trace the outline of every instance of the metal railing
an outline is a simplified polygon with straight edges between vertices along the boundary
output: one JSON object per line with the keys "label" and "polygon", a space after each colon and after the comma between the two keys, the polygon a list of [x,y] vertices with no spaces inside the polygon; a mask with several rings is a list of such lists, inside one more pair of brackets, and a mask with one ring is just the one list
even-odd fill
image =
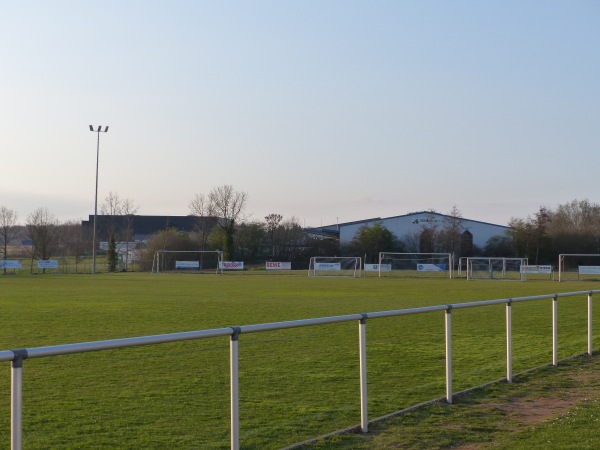
{"label": "metal railing", "polygon": [[23,364],[26,359],[46,357],[105,350],[226,336],[230,336],[230,433],[231,449],[238,450],[240,445],[239,400],[239,372],[238,357],[239,335],[244,334],[354,321],[359,323],[360,430],[366,434],[369,423],[368,413],[366,320],[445,311],[445,357],[446,401],[452,404],[452,310],[506,304],[506,381],[512,382],[512,303],[552,299],[552,365],[558,365],[558,298],[587,295],[587,354],[592,355],[592,295],[600,290],[572,292],[470,302],[366,313],[232,327],[110,340],[0,351],[0,361],[11,361],[11,449],[22,450],[22,402],[23,380],[22,372]]}

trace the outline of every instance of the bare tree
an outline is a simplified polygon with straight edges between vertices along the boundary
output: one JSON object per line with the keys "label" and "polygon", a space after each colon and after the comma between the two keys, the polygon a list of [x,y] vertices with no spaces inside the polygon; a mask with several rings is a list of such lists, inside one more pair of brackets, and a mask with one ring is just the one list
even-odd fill
{"label": "bare tree", "polygon": [[59,224],[57,219],[45,207],[40,207],[27,217],[26,227],[30,238],[32,242],[31,261],[31,271],[33,271],[33,261],[36,257],[43,260],[49,259],[56,250],[58,245],[58,238]]}
{"label": "bare tree", "polygon": [[77,273],[79,264],[81,260],[81,255],[86,247],[86,241],[83,235],[83,231],[81,226],[81,222],[73,220],[71,221],[67,221],[59,225],[58,237],[59,241],[61,256],[73,256],[75,263],[75,273]]}
{"label": "bare tree", "polygon": [[451,211],[447,213],[447,214],[443,221],[444,223],[443,229],[439,233],[439,239],[441,246],[440,245],[442,251],[452,253],[456,255],[460,254],[461,248],[461,237],[464,230],[463,217],[461,212],[455,204]]}
{"label": "bare tree", "polygon": [[122,232],[123,236],[123,240],[126,242],[125,265],[125,270],[127,270],[129,259],[130,243],[134,238],[134,217],[133,217],[138,210],[138,208],[131,199],[124,199],[121,204],[121,213],[124,217],[123,228]]}
{"label": "bare tree", "polygon": [[[3,260],[6,260],[8,255],[8,246],[15,237],[18,231],[17,224],[17,213],[3,205],[0,209],[0,246],[3,256]],[[6,275],[6,267],[2,270]]]}
{"label": "bare tree", "polygon": [[236,225],[243,220],[243,215],[248,197],[245,192],[237,191],[230,185],[224,185],[213,189],[208,194],[209,211],[212,211],[219,218],[218,225],[223,230],[223,250],[225,258],[231,258],[233,254],[234,242],[234,236],[236,229]]}
{"label": "bare tree", "polygon": [[111,191],[106,197],[104,202],[101,206],[101,214],[108,217],[108,237],[109,241],[113,235],[120,241],[124,241],[126,246],[125,266],[127,269],[130,243],[133,239],[134,221],[134,216],[138,209],[133,200],[127,198],[123,199],[118,194]]}
{"label": "bare tree", "polygon": [[276,257],[275,256],[275,233],[279,226],[283,218],[282,214],[271,213],[265,217],[265,220],[270,241],[272,249],[272,258]]}
{"label": "bare tree", "polygon": [[198,235],[200,246],[200,250],[206,250],[208,247],[208,240],[211,230],[216,224],[215,214],[207,197],[203,194],[196,194],[194,198],[190,201],[189,205],[190,214],[196,217],[196,230]]}

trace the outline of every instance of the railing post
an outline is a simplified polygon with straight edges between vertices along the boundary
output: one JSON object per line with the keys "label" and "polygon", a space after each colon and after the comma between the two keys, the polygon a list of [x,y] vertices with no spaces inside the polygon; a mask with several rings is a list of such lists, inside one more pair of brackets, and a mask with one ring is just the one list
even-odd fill
{"label": "railing post", "polygon": [[554,295],[552,303],[552,365],[557,367],[558,361],[558,295]]}
{"label": "railing post", "polygon": [[592,344],[593,346],[592,339],[592,292],[590,291],[587,296],[588,321],[588,355],[591,356],[593,351]]}
{"label": "railing post", "polygon": [[12,350],[15,356],[11,364],[11,450],[22,450],[22,411],[23,407],[22,398],[22,391],[23,383],[22,372],[23,360],[27,358],[27,350]]}
{"label": "railing post", "polygon": [[360,393],[361,415],[361,430],[364,434],[368,432],[368,402],[367,381],[366,336],[366,324],[367,314],[363,314],[359,322],[359,352],[360,374]]}
{"label": "railing post", "polygon": [[239,377],[238,356],[239,334],[241,330],[239,327],[232,327],[234,332],[230,337],[230,375],[231,417],[231,450],[239,450],[240,446],[240,441],[239,432],[240,428],[239,423]]}
{"label": "railing post", "polygon": [[446,355],[446,397],[447,403],[452,404],[452,349],[451,326],[451,305],[449,305],[445,312],[445,333]]}
{"label": "railing post", "polygon": [[506,305],[506,366],[506,374],[507,382],[512,383],[512,299],[509,299]]}

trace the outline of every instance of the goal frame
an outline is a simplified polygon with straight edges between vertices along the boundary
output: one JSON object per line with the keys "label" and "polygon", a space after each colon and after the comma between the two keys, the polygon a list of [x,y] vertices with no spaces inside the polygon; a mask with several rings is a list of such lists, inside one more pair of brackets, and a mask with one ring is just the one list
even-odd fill
{"label": "goal frame", "polygon": [[[600,258],[600,254],[559,254],[558,261],[558,273],[559,271],[558,280],[559,282],[566,281],[572,281],[564,279],[566,273],[567,273],[565,269],[564,262],[565,264],[564,257],[593,257]],[[578,279],[573,281],[579,281],[579,272],[578,275]]]}
{"label": "goal frame", "polygon": [[[325,256],[314,256],[310,258],[309,262],[308,277],[325,277],[356,278],[362,278],[362,258],[353,256],[342,257],[334,256],[329,257]],[[318,260],[323,260],[323,262],[331,262],[337,260],[354,261],[354,268],[352,269],[340,269],[340,273],[343,270],[349,271],[353,270],[353,275],[345,275],[341,274],[337,275],[318,275],[316,267]]]}
{"label": "goal frame", "polygon": [[488,261],[488,267],[492,261],[500,261],[503,263],[502,272],[504,275],[506,272],[506,262],[520,262],[519,271],[518,270],[519,278],[517,279],[504,279],[504,281],[526,281],[526,274],[521,270],[521,266],[528,265],[528,258],[512,257],[467,257],[466,264],[467,264],[466,273],[466,280],[494,280],[494,278],[473,278],[473,269],[472,265],[473,261]]}
{"label": "goal frame", "polygon": [[453,278],[453,253],[424,253],[418,252],[414,253],[408,252],[380,252],[378,260],[379,266],[379,277],[382,278],[382,273],[381,269],[384,256],[394,255],[401,256],[414,256],[426,258],[439,258],[445,260],[445,265],[446,263],[448,268],[447,270],[449,279]]}
{"label": "goal frame", "polygon": [[[172,253],[185,254],[189,254],[193,253],[201,255],[204,254],[217,254],[217,264],[213,274],[223,274],[223,252],[219,250],[206,251],[196,250],[157,250],[153,258],[152,270],[151,274],[161,274],[161,267],[160,269],[161,262],[161,255]],[[197,273],[201,274],[203,269],[198,269]],[[212,273],[210,272],[203,272],[206,273]]]}

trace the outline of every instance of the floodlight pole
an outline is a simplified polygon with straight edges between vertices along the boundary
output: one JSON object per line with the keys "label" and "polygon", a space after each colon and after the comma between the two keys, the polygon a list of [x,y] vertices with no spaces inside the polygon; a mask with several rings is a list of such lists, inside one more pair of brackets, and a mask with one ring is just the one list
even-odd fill
{"label": "floodlight pole", "polygon": [[98,191],[98,179],[99,157],[99,152],[100,132],[107,132],[109,127],[105,126],[103,131],[102,126],[98,126],[98,130],[94,130],[93,126],[89,125],[90,131],[97,133],[97,147],[96,170],[95,193],[94,220],[93,227],[93,257],[92,274],[96,274],[96,240],[97,218]]}

